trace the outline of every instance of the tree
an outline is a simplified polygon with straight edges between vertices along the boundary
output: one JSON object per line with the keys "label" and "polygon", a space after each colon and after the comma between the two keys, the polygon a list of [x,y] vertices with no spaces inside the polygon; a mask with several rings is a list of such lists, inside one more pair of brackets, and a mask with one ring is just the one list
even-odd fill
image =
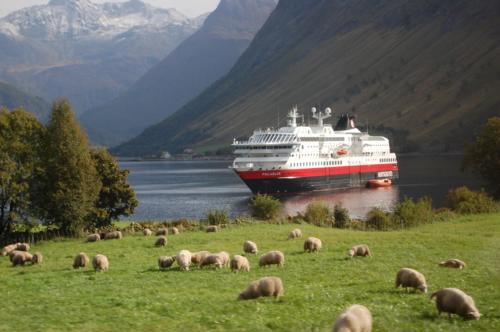
{"label": "tree", "polygon": [[80,232],[85,226],[88,217],[92,213],[100,191],[101,185],[91,154],[87,136],[82,130],[76,120],[68,100],[61,99],[54,102],[49,121],[46,127],[46,134],[43,140],[43,153],[41,157],[43,169],[38,175],[40,179],[40,186],[37,191],[38,206],[40,217],[48,223],[58,225],[62,231]]}
{"label": "tree", "polygon": [[465,169],[471,169],[482,177],[488,183],[488,189],[495,198],[500,198],[500,117],[492,117],[487,122],[480,133],[476,138],[475,142],[467,147],[465,153],[464,161],[463,165]]}
{"label": "tree", "polygon": [[21,221],[25,221],[29,218],[31,202],[30,192],[34,184],[34,179],[33,175],[36,168],[40,165],[38,157],[39,146],[43,133],[43,126],[32,114],[20,109],[10,112],[6,109],[0,109],[0,234],[11,231],[12,224]]}
{"label": "tree", "polygon": [[103,149],[95,149],[91,153],[101,184],[101,188],[94,208],[89,217],[90,226],[95,227],[100,227],[110,225],[113,220],[117,220],[121,216],[128,216],[133,213],[138,204],[134,191],[128,183],[127,179],[129,172],[128,170],[121,170],[117,161],[111,156],[107,150]]}

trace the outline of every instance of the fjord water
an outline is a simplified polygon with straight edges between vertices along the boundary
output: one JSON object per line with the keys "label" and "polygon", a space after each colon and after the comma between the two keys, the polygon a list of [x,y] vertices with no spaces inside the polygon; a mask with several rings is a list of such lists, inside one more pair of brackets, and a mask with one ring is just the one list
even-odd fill
{"label": "fjord water", "polygon": [[[142,161],[138,162],[122,161],[121,166],[131,171],[129,180],[136,192],[139,203],[139,207],[130,219],[139,220],[147,220],[196,219],[203,218],[209,209],[225,209],[233,216],[248,214],[248,203],[253,194],[229,167],[231,161]],[[458,155],[432,156],[399,156],[400,178],[391,188],[356,188],[336,190],[328,193],[313,193],[282,197],[285,214],[292,215],[304,210],[311,201],[322,200],[332,207],[337,203],[342,203],[350,212],[351,216],[360,218],[365,216],[368,210],[375,206],[390,209],[405,197],[418,198],[424,196],[431,197],[436,207],[443,206],[447,191],[451,188],[463,185],[476,189],[480,189],[480,182],[469,174],[462,173],[460,169],[462,156]]]}

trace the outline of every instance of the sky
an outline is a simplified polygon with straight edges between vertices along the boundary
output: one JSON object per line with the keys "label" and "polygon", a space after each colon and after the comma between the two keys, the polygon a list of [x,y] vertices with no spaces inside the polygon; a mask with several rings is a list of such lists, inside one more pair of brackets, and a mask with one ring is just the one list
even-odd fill
{"label": "sky", "polygon": [[[194,17],[214,10],[218,4],[220,0],[142,0],[145,2],[157,7],[170,8],[175,8],[182,13],[190,17]],[[13,11],[30,6],[47,4],[50,0],[0,0],[0,17],[2,17]],[[112,2],[123,2],[126,0],[91,0],[91,2],[97,3]]]}

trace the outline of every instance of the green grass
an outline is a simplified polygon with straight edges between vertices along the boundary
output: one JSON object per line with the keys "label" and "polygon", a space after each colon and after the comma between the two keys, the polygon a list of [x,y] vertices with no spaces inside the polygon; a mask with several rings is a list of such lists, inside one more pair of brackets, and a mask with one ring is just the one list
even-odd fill
{"label": "green grass", "polygon": [[[305,236],[316,236],[322,239],[325,248],[318,254],[303,254],[302,249],[303,239],[287,241],[287,233],[297,225],[280,225],[262,224],[234,226],[217,233],[191,232],[169,237],[169,244],[163,248],[153,248],[154,237],[126,236],[122,239],[89,243],[71,239],[47,242],[34,246],[32,250],[44,253],[43,266],[12,267],[6,257],[0,258],[0,293],[4,303],[0,312],[0,331],[280,331],[330,331],[336,316],[350,304],[359,303],[367,306],[374,316],[374,331],[500,331],[500,214],[494,214],[460,217],[453,221],[433,224],[401,232],[367,232],[320,228],[308,225],[300,225]],[[166,254],[174,254],[181,249],[218,251],[225,250],[238,255],[246,238],[258,243],[260,252],[276,249],[282,250],[286,257],[285,267],[258,269],[256,256],[250,256],[251,273],[232,274],[228,269],[217,270],[194,268],[186,273],[177,269],[157,271],[157,257]],[[438,317],[434,302],[429,302],[429,294],[410,293],[394,288],[395,273],[402,267],[413,267],[426,275],[430,293],[442,287],[457,287],[472,295],[483,317],[478,321],[465,321],[458,317]],[[279,300],[268,298],[246,301],[236,301],[237,295],[253,280],[266,275],[275,275],[283,279],[286,294]],[[100,252],[110,259],[110,271],[95,274],[91,269],[72,270],[72,259],[81,250],[92,256]],[[344,260],[346,251],[350,246],[365,242],[372,250],[375,257]],[[464,271],[437,267],[440,260],[454,257],[462,259],[469,265]]]}

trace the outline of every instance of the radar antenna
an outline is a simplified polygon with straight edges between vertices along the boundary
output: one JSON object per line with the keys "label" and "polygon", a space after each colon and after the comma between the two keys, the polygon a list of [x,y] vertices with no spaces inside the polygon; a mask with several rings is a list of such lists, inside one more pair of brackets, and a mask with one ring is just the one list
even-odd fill
{"label": "radar antenna", "polygon": [[328,107],[323,111],[325,112],[317,112],[317,111],[316,107],[312,107],[311,111],[312,113],[312,117],[318,120],[318,126],[323,127],[323,120],[328,118],[331,117],[332,110]]}

